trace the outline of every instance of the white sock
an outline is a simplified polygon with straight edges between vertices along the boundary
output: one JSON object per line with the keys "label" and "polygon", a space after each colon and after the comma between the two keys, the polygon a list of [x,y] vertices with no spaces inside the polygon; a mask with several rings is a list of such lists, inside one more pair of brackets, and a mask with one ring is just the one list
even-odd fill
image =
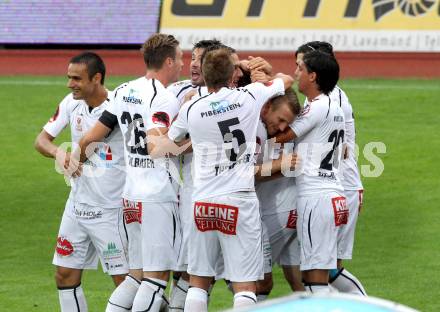
{"label": "white sock", "polygon": [[367,294],[359,280],[353,275],[345,269],[343,268],[339,270],[338,274],[332,282],[331,280],[331,285],[337,289],[341,292],[359,295],[363,296],[367,296]]}
{"label": "white sock", "polygon": [[183,311],[188,290],[189,287],[189,283],[182,278],[180,278],[177,283],[172,289],[170,296],[170,302],[169,309],[172,310],[179,310]]}
{"label": "white sock", "polygon": [[61,310],[61,312],[87,312],[88,310],[87,303],[80,283],[78,286],[66,288],[58,288],[59,299]]}
{"label": "white sock", "polygon": [[315,293],[329,293],[331,292],[328,284],[312,283],[305,283],[304,285],[306,292]]}
{"label": "white sock", "polygon": [[184,307],[185,312],[207,312],[208,292],[200,288],[194,287],[190,287],[188,290],[185,303],[185,309]]}
{"label": "white sock", "polygon": [[118,312],[131,311],[134,299],[141,283],[133,277],[128,274],[125,279],[113,292],[110,297],[105,311],[108,312]]}
{"label": "white sock", "polygon": [[242,291],[244,292],[239,292],[234,295],[233,307],[236,308],[254,305],[256,304],[257,300],[255,293],[248,291]]}
{"label": "white sock", "polygon": [[163,299],[162,297],[168,281],[152,278],[144,278],[138,290],[133,303],[132,311],[135,312],[145,311],[158,312],[160,309]]}

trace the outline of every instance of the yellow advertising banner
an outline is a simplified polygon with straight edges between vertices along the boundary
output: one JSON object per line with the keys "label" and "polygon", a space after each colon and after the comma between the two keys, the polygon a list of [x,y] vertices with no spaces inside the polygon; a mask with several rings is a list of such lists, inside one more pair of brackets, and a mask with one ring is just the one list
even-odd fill
{"label": "yellow advertising banner", "polygon": [[290,50],[309,40],[326,40],[334,44],[336,50],[344,51],[440,51],[440,0],[163,0],[160,31],[175,34],[185,49],[190,49],[193,43],[201,39],[217,37],[241,50]]}

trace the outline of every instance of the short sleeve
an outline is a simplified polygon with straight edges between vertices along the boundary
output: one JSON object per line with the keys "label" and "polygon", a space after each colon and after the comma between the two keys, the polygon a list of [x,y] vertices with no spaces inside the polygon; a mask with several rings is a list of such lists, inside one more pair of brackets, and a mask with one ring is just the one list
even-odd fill
{"label": "short sleeve", "polygon": [[183,105],[178,114],[176,119],[175,120],[172,124],[168,132],[168,137],[172,140],[176,142],[183,140],[188,133],[189,132],[188,119],[188,111],[190,104],[190,102],[188,102]]}
{"label": "short sleeve", "polygon": [[178,100],[170,93],[168,93],[152,102],[150,110],[150,115],[148,118],[147,127],[147,131],[154,128],[163,127],[170,127],[171,123],[179,111],[179,107]]}
{"label": "short sleeve", "polygon": [[259,109],[270,99],[276,96],[281,95],[285,93],[283,80],[281,78],[277,78],[264,84],[259,82],[253,83],[245,87],[243,90],[247,90],[250,94],[255,100]]}
{"label": "short sleeve", "polygon": [[43,128],[47,133],[53,137],[57,137],[61,132],[70,122],[70,110],[69,112],[70,107],[69,103],[73,100],[70,94],[63,99],[63,100],[58,106],[54,114]]}
{"label": "short sleeve", "polygon": [[322,105],[318,105],[318,103],[314,103],[312,102],[304,108],[298,117],[294,121],[290,126],[293,131],[297,137],[302,137],[314,128],[319,122],[321,120],[325,117],[324,113],[322,109]]}

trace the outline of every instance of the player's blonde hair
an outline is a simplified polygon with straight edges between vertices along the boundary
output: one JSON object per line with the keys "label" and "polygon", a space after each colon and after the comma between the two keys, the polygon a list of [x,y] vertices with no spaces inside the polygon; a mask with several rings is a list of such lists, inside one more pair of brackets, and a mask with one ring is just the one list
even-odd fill
{"label": "player's blonde hair", "polygon": [[158,33],[152,35],[146,40],[141,49],[142,53],[143,53],[144,61],[148,69],[153,69],[157,70],[161,69],[166,59],[169,57],[175,60],[176,54],[176,49],[180,43],[174,36],[165,34]]}

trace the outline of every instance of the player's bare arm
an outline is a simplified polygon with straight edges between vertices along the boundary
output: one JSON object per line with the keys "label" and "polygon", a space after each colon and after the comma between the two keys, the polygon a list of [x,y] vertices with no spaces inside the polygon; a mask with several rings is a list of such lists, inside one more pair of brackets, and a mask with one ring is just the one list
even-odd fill
{"label": "player's bare arm", "polygon": [[285,131],[278,134],[275,137],[277,143],[285,143],[295,139],[297,137],[293,130],[289,127],[285,130]]}
{"label": "player's bare arm", "polygon": [[175,156],[186,153],[192,152],[191,140],[189,138],[185,138],[179,141],[173,141],[167,136],[168,128],[162,127],[164,128],[154,128],[147,131],[147,142],[148,152],[150,156],[154,159],[161,158],[167,156]]}
{"label": "player's bare arm", "polygon": [[256,180],[260,182],[265,181],[272,180],[281,177],[282,171],[291,170],[295,170],[299,165],[300,159],[296,153],[291,153],[287,154],[284,154],[277,159],[265,162],[262,164],[255,166],[255,176]]}
{"label": "player's bare arm", "polygon": [[98,121],[93,128],[88,131],[81,139],[79,143],[79,149],[80,153],[76,152],[75,154],[80,154],[79,158],[82,163],[94,152],[94,149],[89,147],[90,144],[97,142],[99,142],[105,138],[111,131],[111,129],[104,125],[102,122]]}

